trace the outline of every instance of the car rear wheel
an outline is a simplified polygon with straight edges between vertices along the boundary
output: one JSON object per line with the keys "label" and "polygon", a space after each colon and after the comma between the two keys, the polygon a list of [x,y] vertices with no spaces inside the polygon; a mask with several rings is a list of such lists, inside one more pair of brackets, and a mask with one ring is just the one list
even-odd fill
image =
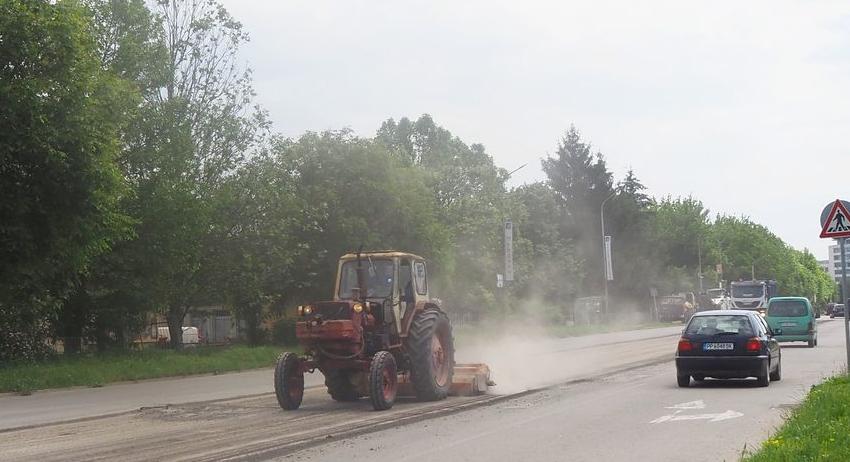
{"label": "car rear wheel", "polygon": [[770,373],[769,377],[770,381],[780,381],[781,379],[781,355],[778,359],[778,361],[777,366],[775,371]]}
{"label": "car rear wheel", "polygon": [[814,340],[815,339],[811,339],[809,340],[808,341],[808,348],[813,348],[816,344]]}
{"label": "car rear wheel", "polygon": [[763,362],[761,374],[757,378],[757,382],[759,387],[765,387],[769,386],[770,378],[769,367],[770,369],[769,363],[769,359]]}
{"label": "car rear wheel", "polygon": [[690,383],[690,375],[684,374],[677,374],[677,380],[678,386],[682,388],[686,388],[689,387]]}

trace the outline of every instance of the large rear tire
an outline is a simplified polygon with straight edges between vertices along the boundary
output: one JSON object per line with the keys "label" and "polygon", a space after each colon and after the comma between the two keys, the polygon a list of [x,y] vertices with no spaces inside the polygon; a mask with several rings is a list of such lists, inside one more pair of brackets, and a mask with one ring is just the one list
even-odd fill
{"label": "large rear tire", "polygon": [[771,372],[769,377],[770,381],[780,381],[781,379],[781,354],[778,359],[778,363],[777,364],[775,372]]}
{"label": "large rear tire", "polygon": [[397,394],[398,382],[396,362],[392,354],[387,351],[379,351],[373,358],[370,365],[369,378],[369,387],[370,399],[374,409],[378,411],[390,409],[393,405]]}
{"label": "large rear tire", "polygon": [[448,395],[452,382],[455,362],[454,357],[454,348],[451,324],[446,314],[437,310],[426,310],[417,314],[412,323],[406,342],[406,349],[410,358],[411,368],[411,379],[417,398],[421,401],[432,401],[444,399]]}
{"label": "large rear tire", "polygon": [[300,370],[300,361],[294,353],[286,352],[280,355],[275,368],[274,379],[274,383],[275,393],[280,407],[286,410],[294,410],[299,408],[303,398],[304,388],[304,378],[303,371]]}
{"label": "large rear tire", "polygon": [[349,402],[358,400],[359,396],[358,390],[351,381],[352,371],[346,370],[335,369],[333,370],[323,371],[325,378],[325,384],[329,393],[333,400],[340,402]]}
{"label": "large rear tire", "polygon": [[770,382],[770,374],[769,370],[770,368],[769,363],[769,359],[764,361],[762,368],[761,374],[757,378],[757,382],[758,386],[763,387],[768,387]]}

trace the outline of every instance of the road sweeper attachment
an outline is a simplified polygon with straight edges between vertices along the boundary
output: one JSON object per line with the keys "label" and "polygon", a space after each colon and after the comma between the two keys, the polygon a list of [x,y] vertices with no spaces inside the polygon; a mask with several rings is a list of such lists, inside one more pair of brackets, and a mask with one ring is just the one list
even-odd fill
{"label": "road sweeper attachment", "polygon": [[489,368],[483,364],[456,364],[451,324],[439,301],[429,296],[425,261],[420,257],[405,252],[387,251],[363,253],[359,252],[340,257],[333,300],[298,306],[299,319],[296,323],[296,335],[305,352],[303,356],[287,353],[282,354],[275,370],[274,384],[279,405],[287,411],[300,407],[304,390],[304,374],[319,370],[324,374],[328,393],[335,401],[351,401],[368,396],[375,410],[390,409],[397,395],[410,395],[424,401],[444,399],[448,395],[469,395],[485,393],[492,382]]}

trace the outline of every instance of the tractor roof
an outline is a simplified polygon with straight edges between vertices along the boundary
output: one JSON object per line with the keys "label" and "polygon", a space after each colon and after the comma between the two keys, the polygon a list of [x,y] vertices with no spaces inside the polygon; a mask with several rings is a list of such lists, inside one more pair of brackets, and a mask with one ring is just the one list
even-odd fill
{"label": "tractor roof", "polygon": [[[379,250],[377,251],[367,251],[361,252],[361,257],[383,258],[404,257],[421,260],[425,259],[421,257],[411,253],[393,250]],[[344,261],[351,260],[355,260],[357,257],[356,253],[349,253],[340,257],[340,260]]]}

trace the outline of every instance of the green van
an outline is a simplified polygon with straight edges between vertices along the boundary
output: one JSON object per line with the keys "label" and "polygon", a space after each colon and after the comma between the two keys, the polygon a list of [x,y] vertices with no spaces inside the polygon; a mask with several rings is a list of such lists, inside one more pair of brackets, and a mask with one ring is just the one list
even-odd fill
{"label": "green van", "polygon": [[804,297],[774,297],[769,300],[766,315],[766,321],[775,334],[775,338],[781,342],[789,342],[798,341],[807,342],[810,348],[817,345],[817,324],[814,311],[809,300]]}

